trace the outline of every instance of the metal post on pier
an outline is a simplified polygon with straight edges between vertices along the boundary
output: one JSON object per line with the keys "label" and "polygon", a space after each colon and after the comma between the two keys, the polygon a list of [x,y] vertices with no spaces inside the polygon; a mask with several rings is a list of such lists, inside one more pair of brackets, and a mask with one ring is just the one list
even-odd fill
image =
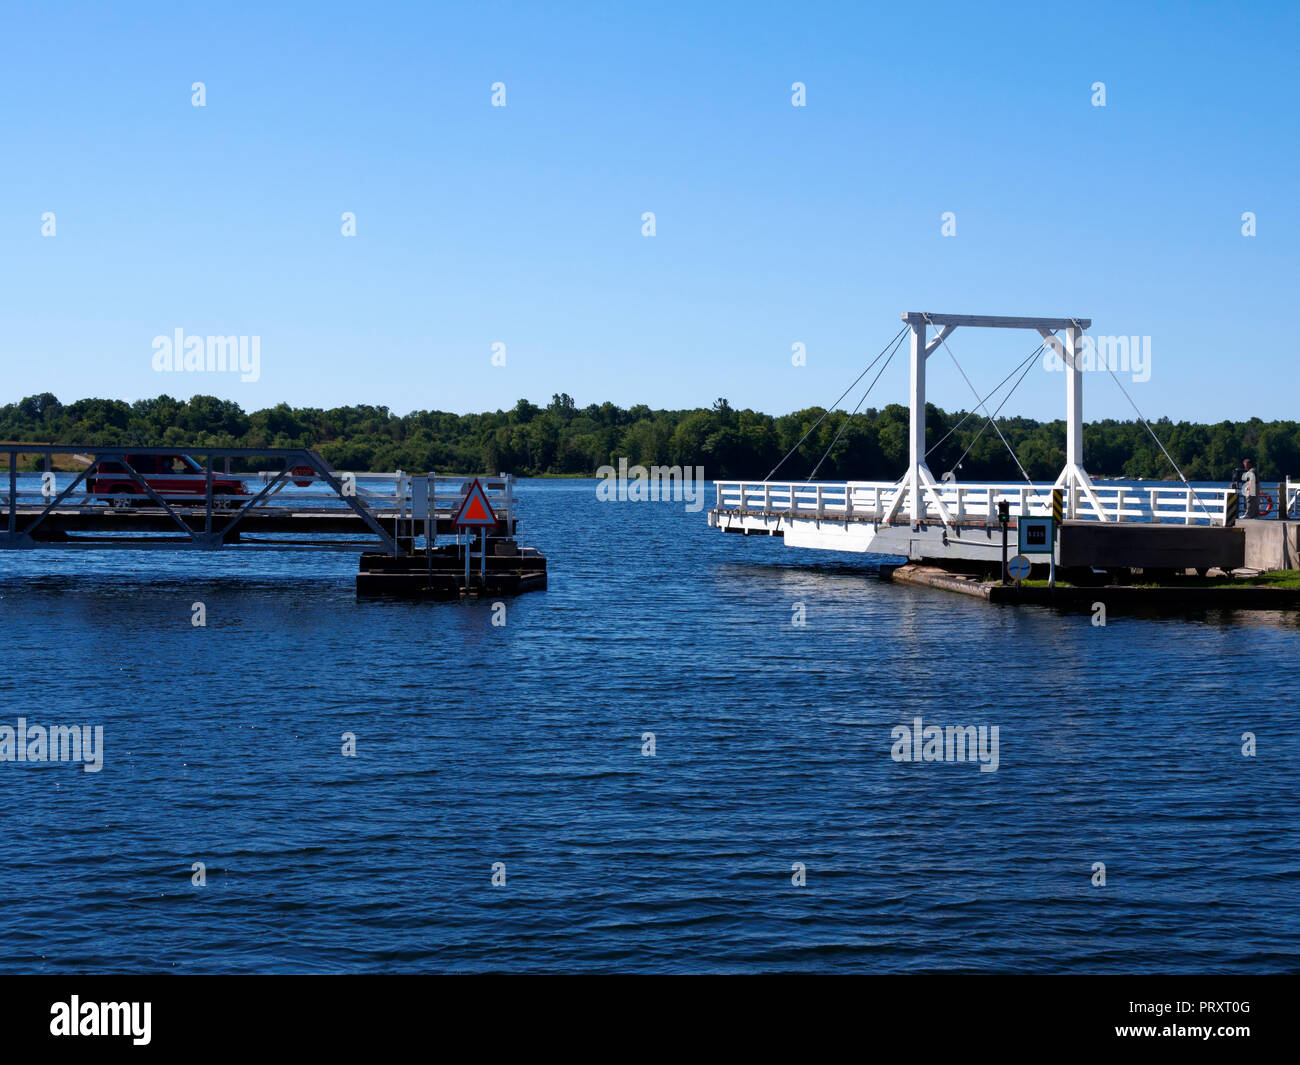
{"label": "metal post on pier", "polygon": [[212,526],[213,510],[214,488],[212,464],[212,457],[209,453],[205,459],[205,506],[204,525],[205,535],[210,537],[213,531]]}
{"label": "metal post on pier", "polygon": [[[1058,548],[1060,528],[1063,522],[1064,510],[1064,490],[1059,486],[1053,488],[1051,495],[1052,523],[1052,535],[1053,539],[1052,550],[1050,557],[1049,582],[1049,587],[1054,590],[1056,578],[1056,553]],[[1122,502],[1118,510],[1122,511]]]}
{"label": "metal post on pier", "polygon": [[997,503],[997,510],[998,520],[1001,526],[1002,538],[1001,544],[1002,558],[1001,584],[1008,585],[1008,538],[1009,516],[1009,501],[1003,500]]}
{"label": "metal post on pier", "polygon": [[8,525],[8,535],[12,540],[16,531],[16,499],[17,495],[16,486],[18,452],[10,450],[9,455],[9,502]]}
{"label": "metal post on pier", "polygon": [[[514,506],[513,499],[513,475],[508,473],[499,474],[503,481],[503,493],[505,504],[504,528],[507,538],[514,536],[513,523]],[[522,541],[519,541],[520,546],[522,549]],[[502,517],[498,513],[498,518]]]}
{"label": "metal post on pier", "polygon": [[426,553],[429,557],[431,566],[432,554],[436,538],[436,479],[434,473],[427,473],[425,487],[426,499],[425,526]]}
{"label": "metal post on pier", "polygon": [[396,488],[395,492],[396,500],[396,509],[394,513],[393,555],[396,559],[400,553],[400,536],[401,526],[407,512],[406,495],[407,485],[405,472],[398,468],[396,472]]}

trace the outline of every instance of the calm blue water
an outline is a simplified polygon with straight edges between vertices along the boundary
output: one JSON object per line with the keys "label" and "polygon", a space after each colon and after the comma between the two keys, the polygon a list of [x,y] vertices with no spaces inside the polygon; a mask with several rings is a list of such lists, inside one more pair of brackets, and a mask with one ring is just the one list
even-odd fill
{"label": "calm blue water", "polygon": [[[550,590],[509,602],[506,627],[491,627],[491,605],[357,602],[352,554],[2,553],[0,615],[6,654],[0,723],[103,724],[105,768],[0,764],[0,967],[7,971],[817,970],[1268,971],[1300,969],[1300,821],[1295,810],[1300,629],[1294,614],[1116,618],[1103,630],[1082,616],[1004,607],[878,581],[868,558],[786,550],[779,540],[719,535],[679,504],[597,504],[592,482],[525,482],[524,538],[550,556]],[[926,723],[1000,726],[1000,767],[892,761],[891,727],[920,715]],[[190,625],[192,602],[207,604],[207,628]],[[341,734],[356,733],[357,758],[341,757]],[[194,861],[207,863],[207,887],[190,886]],[[1242,757],[1242,732],[1258,736],[1258,756]],[[806,887],[791,885],[791,863],[806,863]],[[506,886],[491,886],[492,863],[505,862]],[[656,757],[641,755],[644,731],[656,733]],[[1106,887],[1090,884],[1096,861],[1107,865]],[[794,604],[805,604],[807,627],[791,626]]]}

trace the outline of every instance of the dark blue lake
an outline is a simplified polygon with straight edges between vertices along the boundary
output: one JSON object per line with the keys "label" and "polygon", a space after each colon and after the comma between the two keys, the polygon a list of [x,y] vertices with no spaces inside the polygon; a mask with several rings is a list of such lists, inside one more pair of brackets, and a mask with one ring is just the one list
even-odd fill
{"label": "dark blue lake", "polygon": [[[508,601],[506,626],[491,625],[492,603],[413,604],[356,601],[354,553],[17,552],[0,554],[0,620],[6,649],[1,724],[103,725],[104,768],[0,763],[0,955],[4,971],[820,971],[1263,972],[1300,968],[1300,820],[1295,805],[1300,729],[1300,624],[1292,613],[1109,618],[1008,607],[879,580],[871,558],[785,549],[779,539],[720,535],[680,503],[598,503],[592,482],[522,482],[523,538],[550,556],[550,590]],[[998,726],[999,764],[894,761],[891,730],[920,716],[927,725]],[[192,886],[192,863],[206,863],[207,886]],[[207,627],[190,624],[194,602],[206,604]],[[356,734],[356,758],[340,754],[345,732]],[[505,886],[492,886],[493,863],[505,863]],[[1245,732],[1256,735],[1256,756],[1242,755]],[[803,862],[807,884],[792,885],[792,865]]]}

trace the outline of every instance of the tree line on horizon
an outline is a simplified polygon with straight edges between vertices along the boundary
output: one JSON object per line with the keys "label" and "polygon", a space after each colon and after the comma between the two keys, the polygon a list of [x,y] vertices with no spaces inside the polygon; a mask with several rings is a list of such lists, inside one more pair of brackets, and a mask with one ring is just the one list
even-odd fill
{"label": "tree line on horizon", "polygon": [[[626,457],[628,464],[698,466],[708,478],[763,478],[791,451],[772,479],[802,481],[816,469],[818,479],[896,480],[908,462],[908,408],[898,403],[850,414],[813,407],[779,416],[735,408],[720,398],[709,409],[655,410],[640,404],[625,409],[608,402],[579,408],[568,394],[558,393],[544,408],[522,398],[511,410],[465,414],[422,410],[399,416],[383,406],[359,405],[328,409],[277,406],[247,413],[235,402],[201,394],[184,401],[166,395],[132,402],[90,398],[64,404],[48,392],[0,407],[0,439],[44,444],[165,446],[198,451],[204,447],[313,448],[340,470],[595,476],[598,469]],[[1300,474],[1300,425],[1293,421],[1196,423],[1162,418],[1151,426],[1189,480],[1226,481],[1242,458],[1252,458],[1264,480]],[[1020,480],[1017,465],[983,415],[944,411],[927,403],[928,464],[936,476],[951,469],[961,481]],[[1142,422],[1106,419],[1085,426],[1085,466],[1094,475],[1156,480],[1175,476],[1171,466]],[[1053,481],[1064,464],[1065,422],[1005,416],[996,423],[1031,479]]]}

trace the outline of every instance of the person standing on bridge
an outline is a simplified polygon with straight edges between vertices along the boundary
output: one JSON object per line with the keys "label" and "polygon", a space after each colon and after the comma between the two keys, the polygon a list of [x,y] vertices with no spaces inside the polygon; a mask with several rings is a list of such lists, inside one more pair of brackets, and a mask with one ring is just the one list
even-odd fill
{"label": "person standing on bridge", "polygon": [[1241,491],[1245,507],[1245,517],[1249,519],[1259,518],[1259,487],[1258,476],[1251,459],[1243,459],[1244,468]]}

